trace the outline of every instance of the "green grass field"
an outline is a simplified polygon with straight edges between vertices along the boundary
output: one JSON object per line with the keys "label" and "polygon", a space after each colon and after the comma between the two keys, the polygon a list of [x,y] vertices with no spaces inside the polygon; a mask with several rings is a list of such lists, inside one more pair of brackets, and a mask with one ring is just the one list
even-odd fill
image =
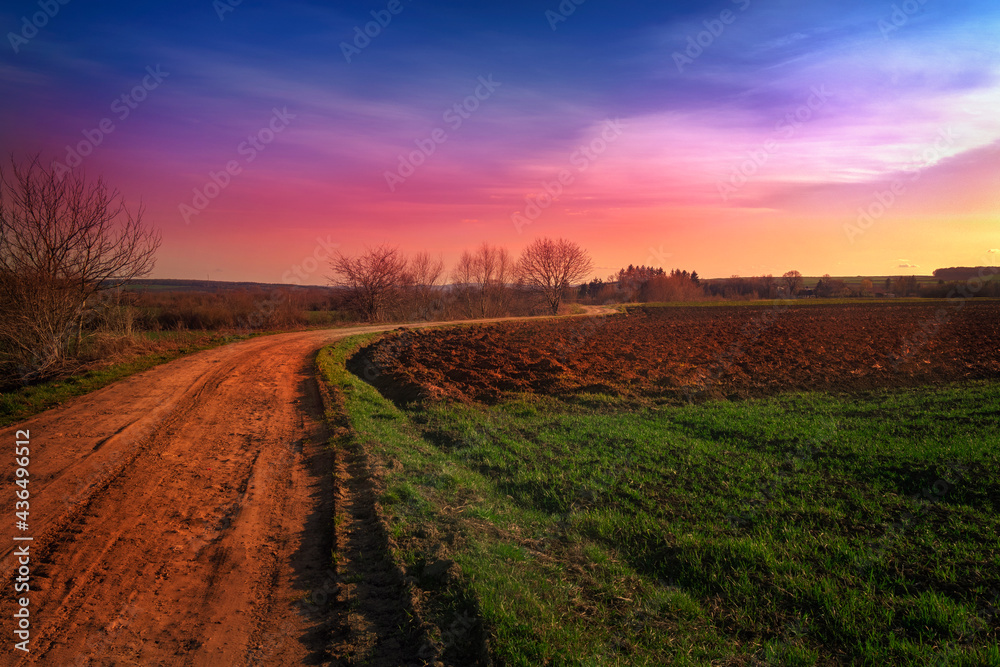
{"label": "green grass field", "polygon": [[[341,393],[354,437],[371,458],[384,485],[382,505],[391,525],[396,557],[417,582],[451,664],[464,664],[485,644],[497,665],[820,664],[1000,665],[1000,385],[993,383],[874,393],[852,397],[799,394],[750,401],[659,407],[594,394],[565,401],[528,395],[492,408],[458,404],[396,406],[344,369],[344,361],[372,336],[353,338],[320,352],[319,365],[330,385]],[[444,581],[423,575],[431,564],[455,562],[462,573]]]}

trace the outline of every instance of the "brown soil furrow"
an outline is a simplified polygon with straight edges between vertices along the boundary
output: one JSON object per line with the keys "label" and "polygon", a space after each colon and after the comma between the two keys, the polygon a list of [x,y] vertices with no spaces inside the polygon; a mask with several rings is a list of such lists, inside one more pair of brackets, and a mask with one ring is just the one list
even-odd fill
{"label": "brown soil furrow", "polygon": [[517,391],[566,396],[599,392],[666,402],[763,396],[789,391],[853,392],[1000,377],[1000,347],[997,342],[1000,302],[989,300],[932,303],[900,301],[891,303],[803,304],[798,302],[747,306],[636,308],[623,315],[602,318],[525,321],[499,327],[456,328],[387,337],[362,351],[349,364],[356,372],[376,368],[371,379],[389,398],[401,402],[448,396],[456,400],[495,403]]}

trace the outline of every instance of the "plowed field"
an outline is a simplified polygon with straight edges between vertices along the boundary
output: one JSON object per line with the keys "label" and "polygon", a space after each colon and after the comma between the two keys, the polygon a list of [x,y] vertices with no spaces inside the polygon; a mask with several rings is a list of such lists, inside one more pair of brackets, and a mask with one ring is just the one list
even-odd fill
{"label": "plowed field", "polygon": [[858,390],[915,385],[956,380],[1000,377],[1000,302],[939,302],[837,305],[809,304],[629,309],[628,314],[573,319],[532,321],[426,331],[402,331],[361,352],[354,360],[354,370],[380,386],[388,395],[404,400],[447,397],[493,403],[509,392],[533,392],[553,395],[596,392],[635,397],[695,398],[700,397],[747,397],[793,390]]}

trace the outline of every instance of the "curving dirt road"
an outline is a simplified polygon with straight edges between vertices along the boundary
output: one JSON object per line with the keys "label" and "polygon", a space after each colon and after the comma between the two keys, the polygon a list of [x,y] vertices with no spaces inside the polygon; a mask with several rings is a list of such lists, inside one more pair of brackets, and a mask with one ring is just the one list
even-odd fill
{"label": "curving dirt road", "polygon": [[[314,355],[321,346],[344,336],[386,327],[362,327],[260,337],[186,357],[134,376],[0,431],[7,452],[4,463],[12,535],[32,536],[33,542],[4,540],[0,561],[5,583],[2,605],[6,643],[0,652],[0,665],[180,665],[317,664],[328,639],[320,621],[300,601],[313,590],[328,588],[331,467],[324,461],[322,407],[315,380]],[[14,529],[14,441],[19,430],[30,431],[30,511],[28,532]],[[30,596],[30,653],[14,649],[16,597]],[[14,593],[18,554],[25,544],[30,545],[30,593]]]}
{"label": "curving dirt road", "polygon": [[[336,488],[322,417],[323,409],[314,371],[315,351],[334,340],[358,333],[397,328],[393,326],[303,332],[262,337],[195,354],[143,372],[0,431],[6,453],[3,468],[11,526],[0,553],[4,585],[1,603],[6,642],[0,651],[1,665],[292,665],[330,663],[326,650],[338,629],[330,626],[333,615],[320,607],[336,590],[329,567],[333,548],[332,510]],[[14,445],[21,430],[30,431],[30,512],[27,532],[14,528]],[[15,650],[18,597],[29,596],[30,653]],[[20,551],[28,544],[31,593],[14,593]],[[32,541],[13,542],[13,535],[33,537]]]}

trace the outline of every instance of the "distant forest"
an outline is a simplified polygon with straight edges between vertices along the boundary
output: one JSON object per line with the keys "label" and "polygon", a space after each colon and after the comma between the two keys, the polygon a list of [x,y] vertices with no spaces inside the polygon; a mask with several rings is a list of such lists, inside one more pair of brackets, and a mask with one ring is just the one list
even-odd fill
{"label": "distant forest", "polygon": [[954,267],[937,269],[933,273],[933,277],[944,280],[969,280],[978,277],[985,277],[995,275],[998,271],[997,267],[982,266],[980,267]]}

